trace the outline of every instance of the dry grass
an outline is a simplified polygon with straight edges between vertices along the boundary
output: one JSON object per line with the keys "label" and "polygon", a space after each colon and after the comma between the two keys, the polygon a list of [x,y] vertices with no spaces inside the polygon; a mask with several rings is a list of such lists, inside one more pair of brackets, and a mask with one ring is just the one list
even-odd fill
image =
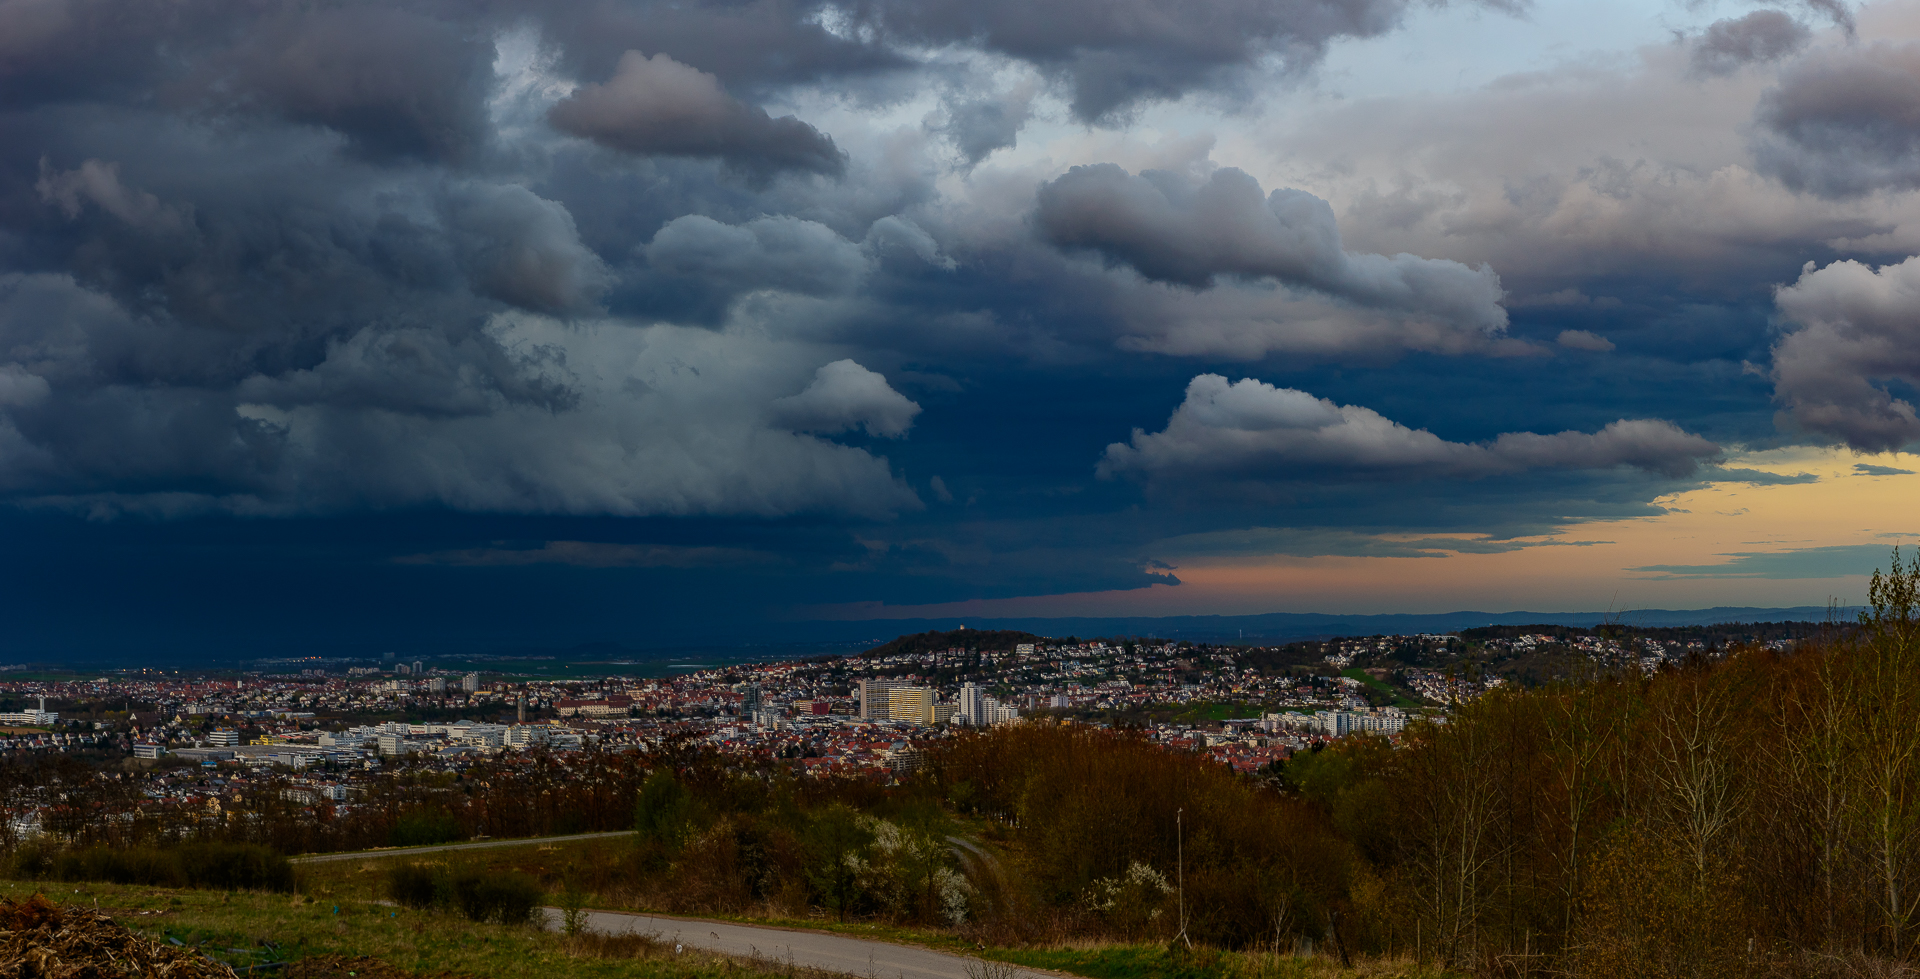
{"label": "dry grass", "polygon": [[532,927],[476,924],[454,914],[416,911],[359,901],[318,901],[302,896],[182,890],[99,884],[60,884],[0,881],[0,896],[23,900],[44,887],[52,900],[65,905],[112,910],[115,921],[158,946],[201,954],[237,966],[311,962],[312,979],[362,970],[339,963],[375,959],[386,976],[433,976],[514,979],[534,974],[545,979],[762,979],[767,976],[828,979],[827,974],[695,950],[676,955],[665,944],[645,938],[564,937]]}

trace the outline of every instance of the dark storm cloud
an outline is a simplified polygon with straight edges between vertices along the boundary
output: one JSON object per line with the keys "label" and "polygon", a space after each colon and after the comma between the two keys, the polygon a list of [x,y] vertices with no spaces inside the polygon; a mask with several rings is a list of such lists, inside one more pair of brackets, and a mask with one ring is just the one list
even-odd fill
{"label": "dark storm cloud", "polygon": [[556,202],[545,200],[520,186],[471,183],[448,188],[440,201],[448,242],[475,292],[524,309],[561,315],[594,311],[596,298],[607,287],[608,273],[599,257],[581,245],[570,212]]}
{"label": "dark storm cloud", "polygon": [[1920,44],[1880,43],[1816,53],[1785,70],[1778,86],[1765,94],[1755,114],[1760,133],[1753,148],[1760,167],[1792,187],[1831,197],[1920,188]]}
{"label": "dark storm cloud", "polygon": [[1132,267],[1148,278],[1201,289],[1223,276],[1262,277],[1324,293],[1366,307],[1389,309],[1495,334],[1506,326],[1506,311],[1498,304],[1503,294],[1493,270],[1404,254],[1390,256],[1346,252],[1330,205],[1300,190],[1277,190],[1266,197],[1255,179],[1238,169],[1222,168],[1201,183],[1169,171],[1146,171],[1136,177],[1111,164],[1078,167],[1040,188],[1036,222],[1043,236],[1059,247],[1089,249]]}
{"label": "dark storm cloud", "polygon": [[456,161],[474,156],[488,136],[483,102],[492,82],[493,40],[486,26],[472,22],[445,22],[404,9],[379,5],[285,12],[265,19],[209,81],[210,99],[229,99],[236,108],[268,111],[290,121],[324,126],[345,135],[356,152],[372,157]]}
{"label": "dark storm cloud", "polygon": [[[1646,515],[1677,475],[1759,481],[1764,474],[1713,468],[1716,449],[1771,423],[1766,381],[1738,364],[1766,358],[1767,284],[1791,278],[1812,243],[1892,234],[1897,222],[1799,194],[1737,166],[1760,72],[1701,85],[1675,45],[1653,83],[1548,77],[1382,114],[1379,99],[1296,139],[1302,156],[1274,162],[1316,189],[1268,193],[1243,172],[1215,168],[1201,136],[1146,149],[1131,135],[1060,141],[1060,160],[1129,160],[1070,172],[1000,154],[1064,90],[1077,120],[1116,124],[1137,106],[1311,68],[1335,38],[1375,36],[1399,23],[1411,0],[1158,0],[830,5],[812,0],[292,3],[227,0],[0,0],[0,493],[10,545],[37,518],[93,543],[156,534],[155,568],[221,537],[201,571],[251,547],[269,569],[328,554],[276,590],[334,595],[340,571],[496,577],[487,605],[539,604],[582,583],[607,607],[646,593],[707,610],[866,598],[904,603],[1170,584],[1156,543],[1272,524],[1284,503],[1295,553],[1426,553],[1432,534],[1496,535],[1449,549],[1495,551],[1582,518]],[[1900,398],[1902,374],[1848,322],[1782,299],[1781,405],[1880,410],[1846,376]],[[1678,94],[1740,102],[1717,137],[1688,116],[1640,162],[1639,134]],[[1791,39],[1748,17],[1699,42],[1731,57],[1773,58]],[[1285,386],[1180,393],[1235,360]],[[1509,326],[1499,278],[1512,267],[1532,300]],[[1171,497],[1181,485],[1248,490],[1192,508]],[[133,514],[92,537],[55,517]],[[267,591],[234,564],[209,579]],[[1669,161],[1662,145],[1733,147]]]}
{"label": "dark storm cloud", "polygon": [[553,107],[548,118],[559,130],[632,154],[717,158],[734,168],[763,178],[787,170],[833,175],[843,174],[847,158],[826,135],[792,116],[774,117],[725,93],[716,77],[657,53],[650,58],[630,51],[622,57],[613,76],[604,83],[587,84]]}
{"label": "dark storm cloud", "polygon": [[[776,397],[805,389],[817,366],[837,358],[765,339],[702,339],[557,324],[596,316],[619,271],[582,242],[570,209],[488,166],[489,129],[422,143],[425,121],[454,103],[425,101],[422,115],[363,127],[354,113],[300,115],[346,101],[286,102],[308,78],[294,71],[289,80],[228,93],[220,126],[205,125],[205,102],[54,105],[6,118],[0,205],[13,241],[42,271],[0,271],[0,487],[16,499],[92,512],[173,515],[209,510],[284,515],[428,505],[483,512],[886,516],[921,505],[883,458],[770,422]],[[836,403],[852,426],[901,435],[900,405],[879,405],[886,384],[874,374],[880,390]],[[766,264],[810,247],[779,233],[796,219],[766,219]],[[181,72],[259,80],[231,66],[246,59],[216,51]],[[366,22],[428,47],[430,40],[375,15]],[[815,397],[822,412],[847,391],[829,385]],[[461,76],[450,87],[483,100],[493,82],[474,93]],[[352,58],[332,50],[348,76],[363,75]],[[712,275],[720,271],[681,252],[677,260]],[[426,53],[422,65],[461,74]],[[832,429],[818,411],[807,431]]]}
{"label": "dark storm cloud", "polygon": [[539,24],[567,70],[584,80],[608,77],[630,50],[645,54],[668,53],[676,61],[721,78],[729,87],[747,91],[845,76],[858,76],[912,67],[914,60],[870,39],[847,38],[822,27],[824,5],[816,0],[710,0],[703,2],[632,2],[628,0],[584,0],[562,3],[508,1],[499,8]]}
{"label": "dark storm cloud", "polygon": [[0,104],[21,106],[38,102],[133,94],[150,96],[149,85],[169,67],[162,47],[177,45],[174,57],[194,61],[205,45],[217,46],[235,36],[235,27],[248,19],[240,4],[217,1],[176,3],[154,0],[9,0],[0,7]]}
{"label": "dark storm cloud", "polygon": [[1691,43],[1690,55],[1694,71],[1706,75],[1724,75],[1750,64],[1774,61],[1797,52],[1811,40],[1812,31],[1790,16],[1777,10],[1758,10],[1741,17],[1716,21]]}
{"label": "dark storm cloud", "polygon": [[[907,43],[931,45],[974,44],[1027,61],[1067,82],[1073,113],[1084,122],[1113,122],[1143,101],[1178,98],[1187,92],[1230,84],[1235,73],[1272,58],[1294,72],[1317,65],[1334,39],[1376,37],[1398,26],[1411,4],[1403,0],[1068,0],[1040,4],[1022,0],[864,0],[848,10],[854,23]],[[1522,5],[1495,1],[1488,5],[1513,11]]]}
{"label": "dark storm cloud", "polygon": [[376,159],[463,160],[479,150],[487,135],[484,100],[491,78],[493,28],[482,18],[451,10],[452,19],[441,19],[430,3],[410,7],[351,2],[320,10],[216,0],[100,2],[96,0],[12,0],[0,8],[0,104],[25,105],[108,98],[132,105],[150,104],[220,118],[253,113],[326,128],[345,137],[352,151]]}

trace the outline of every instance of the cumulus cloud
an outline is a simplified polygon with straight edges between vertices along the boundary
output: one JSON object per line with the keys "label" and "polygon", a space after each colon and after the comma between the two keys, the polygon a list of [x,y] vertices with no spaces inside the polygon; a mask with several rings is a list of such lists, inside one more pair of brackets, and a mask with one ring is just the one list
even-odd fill
{"label": "cumulus cloud", "polygon": [[293,122],[324,126],[345,136],[355,154],[374,158],[462,161],[475,155],[488,138],[485,103],[492,81],[493,44],[490,36],[470,23],[444,19],[403,8],[368,4],[328,9],[281,8],[268,14],[231,56],[213,62],[215,69],[207,87],[210,101],[241,111],[264,111]]}
{"label": "cumulus cloud", "polygon": [[607,82],[584,85],[551,109],[548,119],[559,130],[631,154],[715,158],[738,170],[764,179],[782,170],[838,175],[845,171],[846,158],[829,137],[793,116],[771,117],[765,110],[745,104],[726,93],[715,76],[679,62],[663,53],[648,57],[631,50],[621,57],[614,75]]}
{"label": "cumulus cloud", "polygon": [[847,293],[858,285],[868,270],[868,260],[860,248],[821,223],[788,216],[763,217],[738,225],[728,225],[702,215],[686,215],[664,225],[643,250],[650,265],[658,271],[719,283],[732,292],[766,288],[815,295]]}
{"label": "cumulus cloud", "polygon": [[[1115,121],[1143,101],[1177,98],[1190,91],[1230,84],[1235,73],[1271,58],[1295,74],[1317,65],[1334,39],[1376,37],[1398,26],[1411,4],[1404,0],[1180,0],[1058,0],[1041,6],[1022,0],[877,0],[851,8],[852,34],[863,28],[906,43],[932,45],[976,44],[1029,62],[1067,82],[1074,116],[1084,121]],[[1516,11],[1520,4],[1488,0],[1488,6]]]}
{"label": "cumulus cloud", "polygon": [[1790,16],[1777,10],[1762,9],[1738,18],[1728,18],[1714,22],[1698,37],[1692,40],[1690,49],[1693,71],[1703,75],[1726,75],[1750,64],[1775,61],[1797,52],[1811,41],[1812,31]]}
{"label": "cumulus cloud", "polygon": [[600,258],[580,242],[571,214],[560,204],[540,197],[523,187],[474,182],[449,188],[440,204],[449,242],[476,293],[528,310],[559,315],[591,312],[610,282],[610,273]]}
{"label": "cumulus cloud", "polygon": [[[1278,131],[1264,143],[1308,191],[1334,202],[1347,248],[1356,251],[1401,252],[1492,267],[1516,297],[1583,297],[1653,319],[1680,295],[1702,304],[1765,304],[1773,284],[1796,273],[1812,242],[1876,251],[1920,252],[1910,203],[1819,197],[1794,191],[1756,168],[1751,140],[1756,103],[1773,82],[1771,71],[1747,71],[1705,81],[1692,75],[1689,51],[1680,45],[1657,45],[1618,66],[1586,65],[1513,76],[1482,88],[1454,93],[1393,96],[1334,104]],[[1695,356],[1760,356],[1766,339],[1757,329],[1733,349],[1702,343]],[[1660,342],[1687,344],[1706,339],[1692,331],[1665,331]],[[1620,342],[1631,320],[1598,331]]]}
{"label": "cumulus cloud", "polygon": [[1039,86],[1028,81],[1002,93],[968,97],[950,97],[947,101],[947,118],[939,131],[950,138],[968,164],[977,164],[996,150],[1014,146],[1019,133],[1033,114],[1033,101],[1039,93]]}
{"label": "cumulus cloud", "polygon": [[772,402],[772,415],[775,424],[796,431],[833,434],[861,428],[874,437],[897,438],[904,436],[921,410],[920,406],[891,388],[883,376],[847,358],[821,366],[807,387],[798,394]]}
{"label": "cumulus cloud", "polygon": [[1818,52],[1785,70],[1778,86],[1766,92],[1754,114],[1759,131],[1753,150],[1761,168],[1790,186],[1831,197],[1920,188],[1920,43],[1880,43]]}
{"label": "cumulus cloud", "polygon": [[1135,428],[1130,442],[1109,444],[1096,472],[1102,477],[1128,476],[1148,481],[1211,480],[1289,481],[1328,477],[1469,478],[1515,473],[1531,469],[1592,470],[1628,466],[1671,477],[1687,476],[1720,454],[1719,446],[1663,420],[1621,419],[1594,433],[1570,431],[1549,435],[1521,432],[1505,433],[1488,443],[1453,443],[1424,430],[1411,429],[1359,405],[1340,406],[1305,392],[1247,379],[1232,383],[1218,374],[1195,376],[1162,432],[1151,433]]}
{"label": "cumulus cloud", "polygon": [[1325,201],[1299,190],[1279,190],[1264,196],[1256,179],[1237,169],[1223,167],[1201,183],[1170,171],[1147,171],[1135,176],[1112,164],[1077,167],[1039,189],[1036,222],[1043,237],[1059,247],[1091,249],[1154,280],[1201,288],[1224,276],[1269,278],[1373,308],[1394,310],[1497,334],[1507,323],[1498,277],[1489,269],[1404,254],[1389,256],[1346,252],[1331,208]]}
{"label": "cumulus cloud", "polygon": [[1861,451],[1891,451],[1920,440],[1920,421],[1911,402],[1896,396],[1884,386],[1888,380],[1920,385],[1920,256],[1876,269],[1858,261],[1839,261],[1818,269],[1809,264],[1797,281],[1776,291],[1776,304],[1791,330],[1774,346],[1772,378],[1784,417],[1793,426],[1833,438]]}
{"label": "cumulus cloud", "polygon": [[1114,314],[1125,330],[1115,343],[1122,350],[1181,356],[1221,357],[1251,361],[1279,354],[1328,359],[1385,361],[1411,351],[1448,355],[1530,356],[1545,352],[1534,344],[1487,331],[1475,325],[1361,307],[1303,289],[1291,289],[1269,283],[1225,283],[1200,292],[1155,283],[1119,287],[1113,300]]}

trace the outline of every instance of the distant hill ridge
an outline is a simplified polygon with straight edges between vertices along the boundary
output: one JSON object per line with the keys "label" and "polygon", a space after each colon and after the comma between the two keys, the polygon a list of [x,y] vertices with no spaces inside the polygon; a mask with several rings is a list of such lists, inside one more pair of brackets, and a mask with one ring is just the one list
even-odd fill
{"label": "distant hill ridge", "polygon": [[1043,642],[1044,638],[1027,632],[1007,630],[979,630],[963,628],[949,631],[934,630],[910,635],[903,635],[866,651],[860,655],[875,658],[898,655],[913,655],[943,651],[954,648],[997,652],[1012,651],[1018,644]]}
{"label": "distant hill ridge", "polygon": [[[1825,605],[1782,608],[1722,607],[1693,610],[1641,609],[1606,612],[1459,611],[1443,613],[1402,613],[1384,614],[1270,613],[1238,616],[1088,617],[960,619],[873,619],[835,623],[849,636],[908,632],[894,643],[922,636],[945,636],[962,628],[968,637],[1005,634],[1033,636],[1131,636],[1214,641],[1257,640],[1268,642],[1364,635],[1442,633],[1487,626],[1556,625],[1586,629],[1609,623],[1642,628],[1665,628],[1749,622],[1824,622],[1831,612]],[[1843,607],[1830,610],[1838,622],[1855,622],[1860,608]],[[977,640],[965,643],[933,639],[941,650],[955,646],[1000,649]],[[827,623],[811,623],[810,632],[831,632]],[[877,656],[893,642],[869,652]]]}

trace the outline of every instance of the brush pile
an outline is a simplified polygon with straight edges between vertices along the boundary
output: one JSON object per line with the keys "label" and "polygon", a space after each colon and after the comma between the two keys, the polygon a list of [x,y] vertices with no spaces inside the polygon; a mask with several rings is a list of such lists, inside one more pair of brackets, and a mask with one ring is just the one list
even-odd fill
{"label": "brush pile", "polygon": [[0,979],[237,979],[233,970],[190,949],[172,946],[138,936],[99,911],[76,907],[62,908],[37,895],[22,903],[0,898]]}

